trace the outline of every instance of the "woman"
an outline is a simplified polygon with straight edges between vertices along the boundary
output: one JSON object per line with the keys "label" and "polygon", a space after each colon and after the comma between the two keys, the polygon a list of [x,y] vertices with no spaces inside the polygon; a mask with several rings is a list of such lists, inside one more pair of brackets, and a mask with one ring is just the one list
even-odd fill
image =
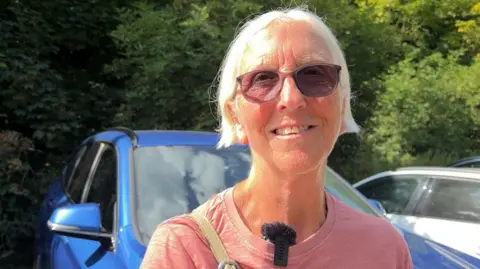
{"label": "woman", "polygon": [[[218,103],[221,116],[221,134],[220,147],[226,147],[236,142],[248,144],[252,153],[252,167],[248,178],[234,187],[216,195],[198,209],[214,227],[231,259],[237,262],[241,268],[276,268],[276,245],[262,238],[262,224],[277,222],[284,223],[293,229],[296,235],[296,244],[287,248],[288,258],[283,265],[289,268],[346,268],[366,269],[413,268],[406,243],[394,227],[385,221],[354,210],[324,191],[324,178],[327,160],[340,134],[347,132],[357,132],[359,128],[352,117],[350,109],[350,90],[348,69],[337,40],[320,18],[306,10],[297,8],[279,11],[272,11],[257,17],[245,25],[233,42],[223,64],[219,86]],[[168,220],[158,226],[150,242],[141,268],[217,268],[218,264],[197,224],[188,216],[179,216]]]}

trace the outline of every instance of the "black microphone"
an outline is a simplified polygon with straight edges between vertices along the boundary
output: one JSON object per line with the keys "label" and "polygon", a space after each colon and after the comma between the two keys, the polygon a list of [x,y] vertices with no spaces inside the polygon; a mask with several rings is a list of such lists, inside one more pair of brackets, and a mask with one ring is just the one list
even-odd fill
{"label": "black microphone", "polygon": [[263,239],[272,243],[275,245],[274,252],[274,265],[286,267],[288,263],[288,251],[289,247],[296,244],[296,233],[294,229],[288,225],[280,222],[274,222],[272,223],[267,223],[263,224],[261,228],[261,232]]}

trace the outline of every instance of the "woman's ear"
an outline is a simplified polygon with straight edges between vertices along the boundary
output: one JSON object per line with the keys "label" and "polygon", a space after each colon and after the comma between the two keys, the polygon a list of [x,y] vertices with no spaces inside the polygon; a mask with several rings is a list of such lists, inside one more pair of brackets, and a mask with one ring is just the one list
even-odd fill
{"label": "woman's ear", "polygon": [[248,144],[248,139],[246,134],[243,128],[240,124],[236,124],[236,135],[237,139],[240,144],[244,144],[244,145]]}
{"label": "woman's ear", "polygon": [[226,109],[229,116],[231,120],[235,127],[235,134],[237,142],[242,144],[246,144],[248,143],[248,139],[245,132],[238,119],[236,111],[238,111],[233,107],[234,103],[230,102],[226,104]]}
{"label": "woman's ear", "polygon": [[233,125],[239,124],[238,118],[236,116],[236,111],[233,106],[234,105],[233,102],[228,102],[225,106],[226,112],[228,116],[231,120]]}

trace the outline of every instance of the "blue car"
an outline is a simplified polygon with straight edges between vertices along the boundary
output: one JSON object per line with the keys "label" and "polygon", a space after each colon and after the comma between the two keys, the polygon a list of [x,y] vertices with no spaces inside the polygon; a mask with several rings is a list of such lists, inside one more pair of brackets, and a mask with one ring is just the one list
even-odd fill
{"label": "blue car", "polygon": [[[139,268],[150,239],[157,225],[165,219],[191,211],[214,194],[232,186],[247,177],[250,166],[250,153],[248,147],[238,145],[225,149],[215,149],[219,138],[217,133],[185,131],[132,131],[126,128],[115,128],[97,134],[86,139],[73,154],[57,177],[49,187],[39,213],[35,251],[35,268],[61,269],[70,268],[75,269],[79,268],[101,269],[105,268],[128,269]],[[399,230],[407,239],[416,269],[469,268],[479,268],[480,264],[478,260],[405,231]],[[370,203],[335,172],[328,168],[325,189],[349,205],[368,214],[384,218],[374,201]]]}

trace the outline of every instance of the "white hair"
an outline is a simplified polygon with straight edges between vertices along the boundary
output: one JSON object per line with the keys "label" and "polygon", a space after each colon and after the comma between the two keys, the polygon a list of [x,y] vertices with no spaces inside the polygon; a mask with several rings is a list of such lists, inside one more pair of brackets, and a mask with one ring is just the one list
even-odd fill
{"label": "white hair", "polygon": [[273,22],[277,20],[305,21],[311,24],[314,31],[318,34],[323,37],[332,56],[333,64],[337,64],[342,67],[339,86],[341,91],[340,100],[346,100],[344,109],[343,122],[343,128],[345,132],[359,132],[360,128],[355,121],[352,115],[350,104],[351,94],[350,79],[348,70],[344,56],[338,41],[332,32],[318,16],[310,11],[305,7],[297,7],[267,12],[247,22],[241,27],[239,32],[231,43],[228,51],[223,61],[218,75],[220,78],[217,95],[218,109],[218,113],[221,119],[219,130],[221,136],[218,144],[218,148],[227,147],[237,142],[236,130],[232,116],[227,109],[227,103],[232,101],[235,97],[236,85],[236,79],[240,74],[240,63],[244,55],[246,47],[254,34],[266,28]]}

